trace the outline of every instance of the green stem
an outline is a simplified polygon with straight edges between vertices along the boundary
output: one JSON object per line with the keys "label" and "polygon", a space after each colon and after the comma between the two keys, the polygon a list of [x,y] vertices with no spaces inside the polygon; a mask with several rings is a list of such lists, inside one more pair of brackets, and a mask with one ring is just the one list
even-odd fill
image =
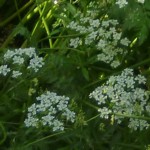
{"label": "green stem", "polygon": [[42,52],[44,52],[49,53],[50,51],[48,50],[70,50],[78,53],[79,54],[85,55],[84,54],[86,53],[83,51],[81,51],[77,49],[73,48],[42,48]]}
{"label": "green stem", "polygon": [[7,135],[4,127],[0,121],[1,134],[1,136],[3,136],[0,140],[0,146],[6,139]]}
{"label": "green stem", "polygon": [[145,60],[131,66],[131,68],[136,68],[142,65],[146,64],[150,62],[150,58],[149,58]]}
{"label": "green stem", "polygon": [[9,17],[7,19],[0,23],[0,27],[3,27],[4,26],[18,15],[18,13],[21,13],[23,11],[33,3],[33,0],[31,0],[27,3],[21,8],[16,12]]}
{"label": "green stem", "polygon": [[[145,60],[131,66],[129,67],[132,68],[133,68],[133,69],[145,64],[148,64],[150,62],[150,58],[149,58]],[[91,83],[84,87],[85,88],[87,88],[98,83],[103,81],[109,78],[111,76],[108,76],[102,79],[99,79]],[[109,72],[107,71],[111,72],[108,70],[106,70],[102,68],[99,69],[101,70]],[[115,73],[112,75],[116,75],[122,71],[119,71]]]}
{"label": "green stem", "polygon": [[150,121],[150,118],[149,117],[139,116],[132,115],[124,114],[115,113],[114,115],[128,118],[140,119],[141,120],[146,120]]}
{"label": "green stem", "polygon": [[[140,116],[131,115],[125,114],[114,113],[114,115],[128,118],[133,118],[142,120],[146,120],[150,121],[150,117]],[[84,102],[84,103],[93,108],[97,110],[100,108],[92,104],[85,101]],[[95,116],[88,120],[87,121],[87,122],[92,120],[98,117],[99,115],[99,114]]]}
{"label": "green stem", "polygon": [[15,88],[20,84],[24,82],[26,80],[22,80],[9,89],[8,90],[6,93],[10,92],[11,91]]}
{"label": "green stem", "polygon": [[41,42],[50,38],[52,39],[65,38],[76,37],[78,37],[84,34],[73,34],[71,35],[63,35],[55,36],[51,36],[51,35],[46,37],[39,40],[39,42]]}
{"label": "green stem", "polygon": [[[41,15],[34,26],[33,31],[32,29],[31,37],[30,41],[34,41],[32,42],[36,41],[37,44],[37,42],[41,37],[43,34],[43,32],[45,27],[45,25],[43,29],[43,24],[40,22],[43,22],[42,17],[44,17],[45,17],[45,18],[46,22],[48,22],[50,24],[52,20],[51,21],[52,17],[52,14],[54,14],[50,12],[53,12],[55,9],[56,8],[52,5],[51,7],[51,2],[47,1],[48,3],[47,2],[45,6],[45,2],[40,5],[40,7],[45,7],[43,10]],[[48,14],[49,16],[47,19],[45,16]],[[48,30],[49,30],[47,26],[46,28],[48,29],[45,29],[49,32]],[[36,7],[38,11],[38,9],[37,7],[39,6]],[[47,33],[49,34],[51,33]],[[35,44],[34,42],[33,44]]]}
{"label": "green stem", "polygon": [[84,101],[85,104],[97,110],[100,108],[88,102]]}
{"label": "green stem", "polygon": [[17,3],[17,1],[15,0],[14,1],[17,12],[18,17],[21,23],[21,18],[19,10]]}
{"label": "green stem", "polygon": [[97,117],[101,117],[100,116],[99,114],[95,116],[84,122],[86,122],[86,123],[91,121],[97,118]]}
{"label": "green stem", "polygon": [[63,130],[62,132],[56,133],[45,137],[32,142],[24,146],[25,148],[30,146],[34,144],[42,141],[55,136],[65,133]]}
{"label": "green stem", "polygon": [[[47,3],[47,1],[44,6],[43,10],[42,11],[39,5],[37,6],[40,16],[42,19],[42,21],[44,25],[45,30],[48,36],[50,36],[50,32],[46,21],[44,17],[43,16],[44,10],[46,9]],[[49,41],[50,48],[52,48],[52,40],[50,38]]]}

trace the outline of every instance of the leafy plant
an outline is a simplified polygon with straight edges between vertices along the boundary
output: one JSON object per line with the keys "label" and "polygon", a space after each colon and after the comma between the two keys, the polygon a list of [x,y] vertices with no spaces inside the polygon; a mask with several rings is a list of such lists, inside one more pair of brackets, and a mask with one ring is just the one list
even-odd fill
{"label": "leafy plant", "polygon": [[149,55],[149,36],[150,4],[149,0],[110,0],[112,1],[100,0],[91,1],[83,0],[71,1],[61,0],[57,1],[49,0],[29,0],[27,1],[15,0],[7,2],[0,1],[0,27],[1,31],[0,40],[0,79],[0,147],[4,150],[47,150],[51,149],[62,150],[106,150],[110,149],[121,150],[127,149],[132,150],[134,149],[145,150],[149,149],[149,135],[150,131],[149,124],[149,91],[150,84]]}

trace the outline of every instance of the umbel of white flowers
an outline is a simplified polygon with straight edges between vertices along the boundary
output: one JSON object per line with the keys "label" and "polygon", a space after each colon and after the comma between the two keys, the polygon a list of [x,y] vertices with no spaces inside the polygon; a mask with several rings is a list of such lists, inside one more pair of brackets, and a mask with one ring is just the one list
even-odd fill
{"label": "umbel of white flowers", "polygon": [[37,127],[35,128],[42,127],[49,127],[54,131],[63,131],[64,129],[64,122],[67,121],[74,122],[75,120],[75,112],[72,111],[68,108],[69,98],[64,96],[59,96],[55,93],[47,91],[47,92],[43,94],[36,98],[36,102],[29,107],[27,117],[24,122],[27,128],[28,127]]}
{"label": "umbel of white flowers", "polygon": [[[121,8],[125,7],[128,3],[128,1],[126,0],[117,0],[116,2],[117,6],[118,4],[120,9]],[[137,0],[138,3],[144,4],[145,0]]]}
{"label": "umbel of white flowers", "polygon": [[[5,76],[10,72],[12,72],[12,76],[13,78],[17,78],[18,76],[22,75],[21,68],[23,66],[25,66],[25,62],[28,60],[29,61],[28,66],[24,69],[30,69],[34,71],[35,72],[37,72],[44,64],[43,59],[42,57],[38,57],[38,55],[36,53],[35,48],[23,48],[25,49],[20,48],[19,49],[11,50],[7,50],[5,54],[4,55],[3,60],[4,64],[0,66],[0,74],[4,76]],[[13,68],[19,68],[20,70],[17,70]],[[20,66],[18,67],[15,66]],[[13,67],[14,66],[16,67]]]}
{"label": "umbel of white flowers", "polygon": [[[111,19],[94,19],[96,18],[95,15],[92,14],[95,12],[90,12],[92,11],[88,12],[87,13],[85,17],[81,12],[80,16],[80,20],[75,22],[75,21],[70,22],[67,28],[71,28],[70,29],[80,33],[80,34],[84,34],[84,41],[82,36],[82,38],[77,37],[73,39],[70,40],[70,46],[74,48],[76,48],[82,45],[82,46],[86,46],[89,48],[92,44],[92,49],[94,49],[100,53],[97,56],[97,60],[100,61],[104,62],[108,64],[112,67],[114,68],[118,67],[121,63],[122,58],[127,54],[127,47],[129,46],[130,42],[125,36],[123,39],[121,29],[120,31],[118,27],[119,23],[117,20]],[[86,47],[83,48],[86,49]]]}
{"label": "umbel of white flowers", "polygon": [[100,114],[100,117],[106,119],[110,119],[113,115],[116,122],[116,123],[121,124],[123,120],[128,118],[128,127],[134,130],[140,129],[141,130],[149,128],[149,124],[146,120],[140,119],[145,117],[144,116],[145,112],[146,114],[150,115],[150,108],[149,95],[149,91],[146,91],[143,87],[143,86],[146,82],[146,80],[144,76],[140,75],[134,76],[133,69],[126,68],[128,69],[123,70],[121,74],[115,76],[111,76],[105,84],[101,86],[96,88],[90,95],[90,98],[94,98],[99,106],[98,110]]}

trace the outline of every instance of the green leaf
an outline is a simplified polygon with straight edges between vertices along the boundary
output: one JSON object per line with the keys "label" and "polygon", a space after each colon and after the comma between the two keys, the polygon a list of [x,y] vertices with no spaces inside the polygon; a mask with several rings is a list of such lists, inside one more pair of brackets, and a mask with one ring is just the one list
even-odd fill
{"label": "green leaf", "polygon": [[25,38],[29,38],[30,37],[30,33],[28,29],[21,24],[20,24],[14,29],[13,34],[15,37],[18,33],[19,34],[25,37]]}
{"label": "green leaf", "polygon": [[67,5],[67,9],[73,16],[76,15],[77,12],[75,8],[72,4],[68,3]]}
{"label": "green leaf", "polygon": [[5,141],[6,137],[6,132],[4,127],[0,121],[0,145]]}
{"label": "green leaf", "polygon": [[84,77],[88,82],[89,80],[89,74],[88,70],[84,67],[82,69],[82,73]]}

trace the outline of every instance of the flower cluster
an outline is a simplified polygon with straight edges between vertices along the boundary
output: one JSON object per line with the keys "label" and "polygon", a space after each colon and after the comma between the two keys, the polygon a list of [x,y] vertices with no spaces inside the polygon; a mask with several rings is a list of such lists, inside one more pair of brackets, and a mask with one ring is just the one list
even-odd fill
{"label": "flower cluster", "polygon": [[137,0],[138,3],[140,3],[144,4],[145,2],[145,0]]}
{"label": "flower cluster", "polygon": [[114,116],[114,118],[119,125],[128,115],[129,121],[128,127],[133,129],[135,130],[140,129],[140,130],[149,128],[149,124],[146,120],[142,120],[138,118],[140,116],[144,118],[144,114],[146,113],[150,114],[150,103],[148,102],[149,96],[149,92],[144,89],[143,87],[146,82],[146,80],[144,76],[140,75],[134,76],[133,69],[132,69],[126,68],[128,69],[123,70],[121,74],[116,76],[111,76],[105,84],[101,86],[96,88],[90,95],[90,98],[94,98],[97,102],[100,107],[98,111],[100,112],[100,117],[103,118],[108,119],[110,116]]}
{"label": "flower cluster", "polygon": [[[31,69],[35,72],[36,72],[44,65],[43,58],[37,56],[36,52],[34,48],[23,48],[25,49],[19,48],[20,49],[11,50],[7,50],[7,51],[4,55],[4,61],[6,64],[0,66],[0,74],[4,76],[5,76],[10,72],[12,71],[12,76],[13,78],[17,78],[18,76],[22,75],[22,71],[21,73],[20,69],[19,70],[15,70],[11,67],[10,66],[12,65],[9,65],[10,63],[16,66],[14,67],[15,68],[21,68],[22,65],[23,67],[28,59],[29,63],[27,67],[27,69]],[[19,66],[21,67],[15,67],[18,66]]]}
{"label": "flower cluster", "polygon": [[27,119],[24,120],[26,126],[29,127],[35,127],[46,126],[52,128],[53,131],[63,131],[64,129],[64,124],[63,122],[65,118],[68,121],[74,122],[75,120],[75,113],[68,108],[68,106],[69,98],[64,96],[59,96],[55,93],[47,91],[47,92],[43,94],[36,98],[36,100],[37,102],[33,104],[28,108],[28,112]]}
{"label": "flower cluster", "polygon": [[[119,8],[123,8],[124,7],[128,4],[127,0],[117,0],[116,3],[118,6],[119,4]],[[137,0],[138,3],[144,4],[145,0]]]}
{"label": "flower cluster", "polygon": [[119,66],[122,59],[127,53],[126,47],[127,48],[128,47],[130,42],[126,37],[124,38],[122,38],[122,33],[120,29],[119,28],[119,24],[117,20],[110,19],[112,20],[104,19],[94,19],[93,16],[95,17],[94,13],[91,13],[91,11],[87,13],[87,16],[85,16],[81,14],[80,16],[79,22],[72,21],[67,27],[73,30],[82,34],[84,34],[85,39],[81,38],[78,37],[70,40],[70,46],[74,48],[76,48],[79,46],[84,44],[86,46],[90,47],[90,46],[95,48],[100,53],[96,56],[98,57],[98,61],[102,61],[106,63],[111,65],[111,67],[115,68]]}
{"label": "flower cluster", "polygon": [[116,3],[118,6],[119,4],[119,8],[122,8],[128,4],[129,3],[125,0],[117,0]]}

